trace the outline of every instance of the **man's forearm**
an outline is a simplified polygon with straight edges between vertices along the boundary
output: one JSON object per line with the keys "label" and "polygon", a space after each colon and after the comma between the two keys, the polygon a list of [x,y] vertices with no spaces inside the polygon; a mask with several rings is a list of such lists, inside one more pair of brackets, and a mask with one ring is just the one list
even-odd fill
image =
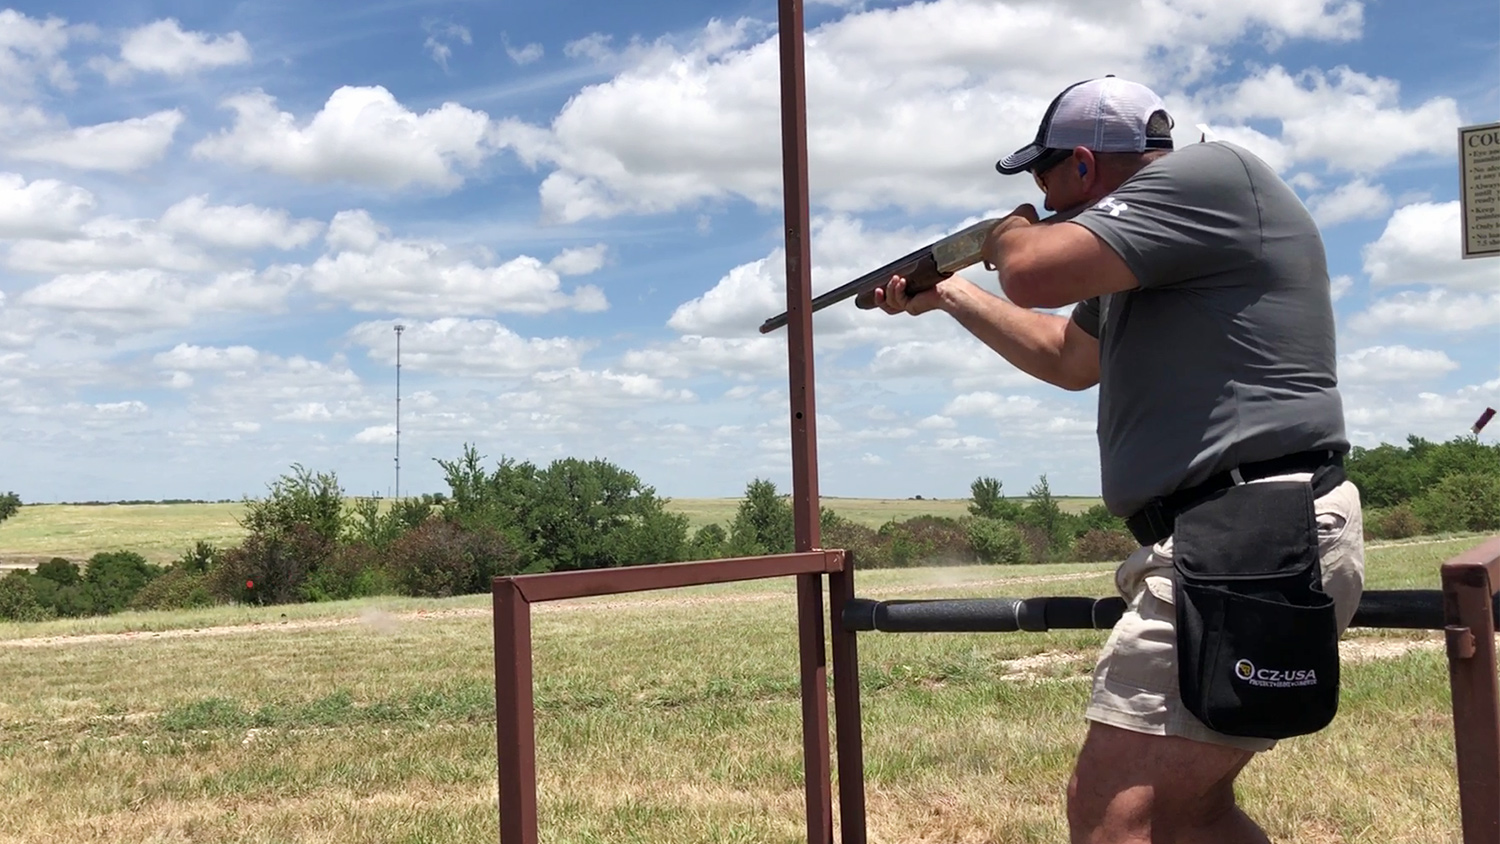
{"label": "man's forearm", "polygon": [[948,313],[976,337],[1019,369],[1039,379],[1070,390],[1083,389],[1092,385],[1083,373],[1073,372],[1064,353],[1064,342],[1069,318],[1027,310],[968,283],[956,285],[940,285],[941,309]]}

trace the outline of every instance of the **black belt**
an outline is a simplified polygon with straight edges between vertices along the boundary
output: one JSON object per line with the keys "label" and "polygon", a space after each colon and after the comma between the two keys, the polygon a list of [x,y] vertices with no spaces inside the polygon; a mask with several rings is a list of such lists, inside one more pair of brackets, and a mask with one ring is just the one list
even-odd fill
{"label": "black belt", "polygon": [[[1273,476],[1307,472],[1316,473],[1325,467],[1342,466],[1343,455],[1326,450],[1297,453],[1264,461],[1243,464],[1235,470],[1224,471],[1212,476],[1201,484],[1154,499],[1137,512],[1126,519],[1126,525],[1141,545],[1152,545],[1171,535],[1177,515],[1208,496],[1241,482],[1247,482]],[[1334,474],[1326,474],[1315,487],[1327,486],[1327,489],[1315,488],[1316,495],[1324,494],[1345,480],[1341,470]]]}

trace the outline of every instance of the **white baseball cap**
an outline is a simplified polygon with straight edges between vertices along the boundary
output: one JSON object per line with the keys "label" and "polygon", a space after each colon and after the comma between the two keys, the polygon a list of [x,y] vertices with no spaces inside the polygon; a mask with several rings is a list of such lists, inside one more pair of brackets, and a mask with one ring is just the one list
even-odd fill
{"label": "white baseball cap", "polygon": [[1035,141],[996,163],[996,169],[1003,174],[1015,174],[1029,169],[1050,150],[1070,150],[1080,146],[1099,153],[1124,152],[1142,152],[1149,149],[1173,149],[1171,136],[1151,137],[1147,131],[1148,120],[1157,112],[1167,113],[1164,102],[1146,86],[1109,75],[1069,86],[1053,100],[1041,122]]}

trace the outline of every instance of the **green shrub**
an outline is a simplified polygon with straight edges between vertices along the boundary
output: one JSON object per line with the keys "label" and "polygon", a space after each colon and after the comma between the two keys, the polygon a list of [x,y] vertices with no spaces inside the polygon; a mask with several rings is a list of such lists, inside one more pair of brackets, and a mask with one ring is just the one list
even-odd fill
{"label": "green shrub", "polygon": [[343,542],[314,570],[308,574],[303,591],[307,599],[313,601],[343,600],[397,592],[396,586],[387,569],[387,552],[365,540]]}
{"label": "green shrub", "polygon": [[859,569],[887,568],[891,566],[888,541],[873,528],[847,520],[840,519],[821,528],[822,547],[844,549],[853,554],[855,567]]}
{"label": "green shrub", "polygon": [[726,551],[728,536],[723,527],[716,522],[702,527],[695,531],[689,543],[688,556],[694,560],[708,560],[721,558],[727,556]]}
{"label": "green shrub", "polygon": [[469,531],[448,520],[431,520],[404,534],[392,544],[388,558],[391,575],[404,593],[417,596],[440,597],[489,591],[492,576],[516,573],[521,557],[498,530],[481,528]]}
{"label": "green shrub", "polygon": [[333,553],[334,543],[309,524],[294,524],[282,531],[252,532],[240,546],[221,552],[219,566],[210,573],[208,581],[211,594],[220,601],[262,604],[278,604],[296,602],[305,599],[304,588],[308,575]]}
{"label": "green shrub", "polygon": [[129,551],[100,552],[90,558],[84,571],[84,582],[92,588],[95,614],[109,614],[123,610],[145,585],[163,573],[163,569],[146,561],[140,554]]}
{"label": "green shrub", "polygon": [[218,566],[220,551],[216,546],[200,540],[190,549],[185,552],[172,567],[196,574],[206,574]]}
{"label": "green shrub", "polygon": [[1068,555],[1058,547],[1059,537],[1049,534],[1044,528],[1029,524],[1018,524],[1017,527],[1023,544],[1025,561],[1032,563],[1042,563],[1052,561]]}
{"label": "green shrub", "polygon": [[141,611],[154,610],[175,610],[211,606],[215,601],[208,588],[208,575],[180,566],[175,566],[147,583],[133,596],[128,605],[128,609]]}
{"label": "green shrub", "polygon": [[1489,531],[1500,527],[1500,474],[1492,475],[1475,472],[1461,472],[1446,476],[1413,503],[1413,511],[1430,532],[1462,531]]}
{"label": "green shrub", "polygon": [[730,529],[727,553],[731,556],[752,556],[790,552],[794,549],[795,536],[794,519],[791,502],[778,492],[774,482],[757,478],[748,484]]}
{"label": "green shrub", "polygon": [[1403,539],[1423,534],[1427,530],[1421,519],[1417,517],[1410,503],[1402,503],[1386,509],[1372,512],[1365,521],[1367,537],[1377,539]]}
{"label": "green shrub", "polygon": [[79,583],[82,579],[82,574],[76,563],[64,558],[54,557],[46,562],[39,564],[34,572],[36,576],[47,580],[58,586],[67,586]]}
{"label": "green shrub", "polygon": [[1019,529],[1012,523],[997,519],[977,517],[969,520],[967,527],[967,539],[979,561],[989,564],[1018,564],[1027,561],[1028,552]]}
{"label": "green shrub", "polygon": [[415,498],[404,498],[393,501],[382,510],[381,500],[376,498],[362,498],[356,501],[345,522],[345,541],[351,543],[363,542],[381,552],[407,531],[421,524],[434,515],[436,502],[431,495]]}
{"label": "green shrub", "polygon": [[994,477],[982,476],[971,482],[971,498],[968,507],[969,514],[977,518],[986,518],[1013,521],[1022,513],[1020,504],[1005,498],[1003,494],[1003,483]]}
{"label": "green shrub", "polygon": [[0,580],[0,620],[13,621],[36,621],[45,620],[53,616],[54,612],[50,606],[46,606],[39,600],[33,583],[36,577],[28,571],[18,569],[10,572]]}
{"label": "green shrub", "polygon": [[268,495],[262,499],[246,499],[242,524],[251,535],[276,536],[295,527],[312,530],[330,546],[337,541],[344,529],[344,491],[333,473],[313,473],[294,463],[291,473],[280,477],[272,484]]}
{"label": "green shrub", "polygon": [[978,561],[964,525],[955,519],[937,516],[918,516],[902,521],[891,520],[880,527],[879,534],[886,542],[890,566],[901,567],[932,564],[970,564]]}
{"label": "green shrub", "polygon": [[1129,532],[1121,530],[1096,529],[1089,530],[1074,541],[1071,556],[1078,562],[1093,562],[1122,561],[1141,547]]}
{"label": "green shrub", "polygon": [[1113,515],[1104,504],[1096,504],[1073,518],[1076,535],[1081,536],[1091,530],[1111,531],[1129,533],[1123,518]]}

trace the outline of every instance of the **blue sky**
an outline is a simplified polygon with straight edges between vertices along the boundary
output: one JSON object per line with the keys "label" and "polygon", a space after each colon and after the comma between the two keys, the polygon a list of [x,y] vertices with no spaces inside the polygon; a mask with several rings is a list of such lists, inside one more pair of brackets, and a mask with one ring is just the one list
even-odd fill
{"label": "blue sky", "polygon": [[[760,321],[783,308],[775,3],[251,2],[233,4],[50,2],[0,11],[0,486],[32,501],[256,495],[294,463],[337,474],[351,494],[391,493],[394,479],[394,330],[402,323],[402,492],[443,490],[439,466],[471,442],[490,458],[606,457],[671,497],[733,496],[758,476],[790,488],[784,335],[759,336]],[[1294,185],[1323,228],[1338,301],[1340,372],[1352,440],[1361,445],[1463,434],[1485,406],[1500,406],[1500,261],[1458,258],[1456,127],[1500,120],[1500,9],[1490,0],[1418,5],[1343,1],[992,2],[947,0],[910,4],[808,2],[814,285],[824,290],[968,222],[1038,199],[1029,179],[998,177],[992,161],[1027,141],[1057,89],[1109,72],[1154,86],[1175,114],[1179,144],[1198,140],[1198,124],[1261,155]],[[1045,472],[1059,493],[1098,493],[1093,391],[1071,395],[1028,380],[940,316],[889,318],[843,306],[816,318],[821,491],[827,496],[964,497],[974,476],[995,475],[1020,494]]]}

